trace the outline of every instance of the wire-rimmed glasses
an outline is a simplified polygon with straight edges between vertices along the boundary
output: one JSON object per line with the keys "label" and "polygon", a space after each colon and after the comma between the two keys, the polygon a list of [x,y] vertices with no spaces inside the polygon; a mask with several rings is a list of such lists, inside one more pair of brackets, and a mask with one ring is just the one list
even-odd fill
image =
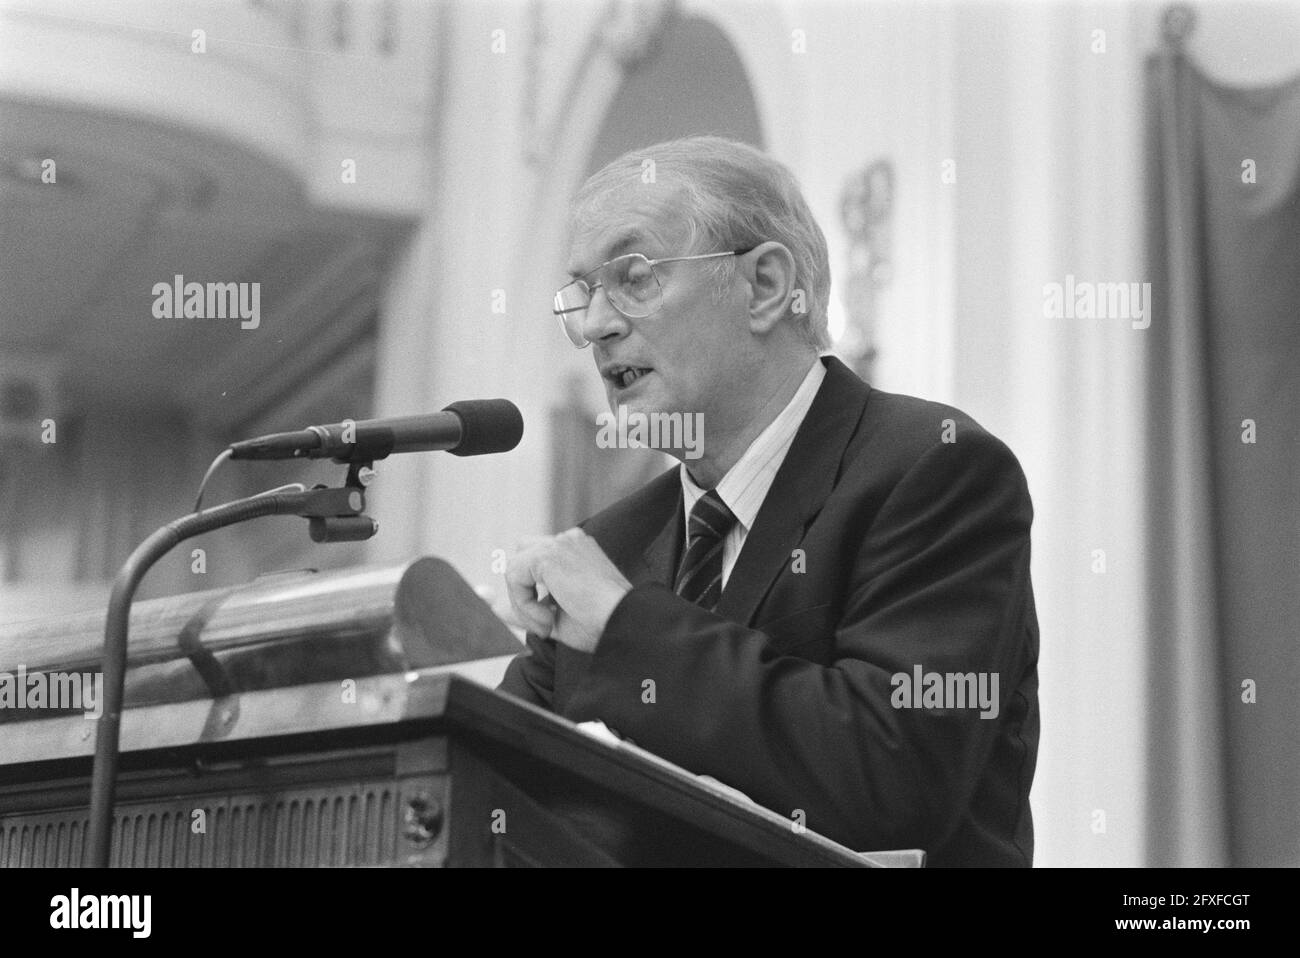
{"label": "wire-rimmed glasses", "polygon": [[652,314],[662,306],[662,284],[655,267],[659,264],[682,261],[696,261],[749,253],[754,247],[744,249],[693,255],[651,259],[639,253],[629,253],[614,258],[594,268],[555,292],[553,311],[559,319],[566,336],[575,347],[583,348],[590,344],[583,331],[585,312],[590,305],[595,290],[604,289],[610,304],[622,315],[631,319],[643,318]]}

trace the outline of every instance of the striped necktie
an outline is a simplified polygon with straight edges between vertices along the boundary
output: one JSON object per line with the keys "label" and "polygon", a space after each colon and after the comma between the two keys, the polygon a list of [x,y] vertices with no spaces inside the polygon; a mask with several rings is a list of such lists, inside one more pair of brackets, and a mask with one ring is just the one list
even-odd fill
{"label": "striped necktie", "polygon": [[722,591],[723,551],[724,540],[737,519],[715,490],[710,490],[697,501],[690,514],[687,546],[680,565],[674,587],[675,593],[711,612],[718,604]]}

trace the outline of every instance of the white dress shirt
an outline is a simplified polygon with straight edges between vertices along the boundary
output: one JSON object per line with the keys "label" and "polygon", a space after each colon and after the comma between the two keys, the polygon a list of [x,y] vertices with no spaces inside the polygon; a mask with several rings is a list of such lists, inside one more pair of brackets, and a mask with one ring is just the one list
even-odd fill
{"label": "white dress shirt", "polygon": [[[774,479],[825,377],[825,368],[819,357],[812,364],[802,383],[788,404],[755,439],[717,485],[718,495],[737,518],[724,541],[722,583],[724,588],[750,530]],[[689,542],[689,516],[695,504],[708,490],[700,488],[689,475],[686,462],[682,462],[680,472],[684,501],[684,521]]]}

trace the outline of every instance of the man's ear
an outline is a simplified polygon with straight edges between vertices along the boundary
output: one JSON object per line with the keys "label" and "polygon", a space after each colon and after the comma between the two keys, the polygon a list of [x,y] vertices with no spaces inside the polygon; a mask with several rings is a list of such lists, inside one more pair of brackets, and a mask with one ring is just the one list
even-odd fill
{"label": "man's ear", "polygon": [[740,258],[742,271],[750,286],[750,296],[748,301],[749,325],[752,332],[760,336],[769,332],[788,316],[791,302],[796,292],[796,266],[794,257],[790,250],[781,243],[770,241],[761,244]]}

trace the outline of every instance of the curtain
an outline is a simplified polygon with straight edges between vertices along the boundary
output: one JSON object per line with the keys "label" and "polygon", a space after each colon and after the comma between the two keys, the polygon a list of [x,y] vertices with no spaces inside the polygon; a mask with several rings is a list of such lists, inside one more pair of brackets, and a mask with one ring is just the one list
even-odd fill
{"label": "curtain", "polygon": [[1150,508],[1148,533],[1151,593],[1151,865],[1300,865],[1300,751],[1295,742],[1300,725],[1300,535],[1300,78],[1272,88],[1233,89],[1206,78],[1184,54],[1178,29],[1167,20],[1166,49],[1149,63],[1149,249],[1155,303],[1148,342]]}

